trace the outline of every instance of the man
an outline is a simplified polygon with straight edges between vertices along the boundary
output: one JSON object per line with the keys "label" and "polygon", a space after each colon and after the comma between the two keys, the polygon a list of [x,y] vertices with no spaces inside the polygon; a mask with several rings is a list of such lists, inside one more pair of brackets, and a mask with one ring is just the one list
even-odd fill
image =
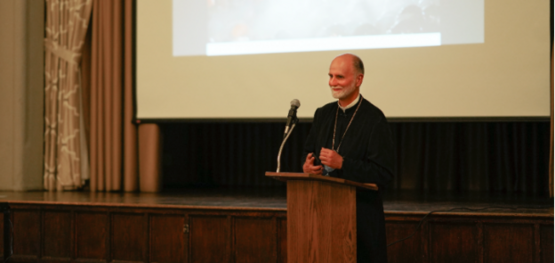
{"label": "man", "polygon": [[316,110],[312,127],[305,145],[306,158],[303,168],[304,173],[320,174],[365,183],[376,183],[380,191],[357,191],[357,262],[387,262],[387,252],[385,236],[385,223],[381,193],[388,182],[392,179],[394,163],[394,151],[391,133],[385,116],[379,109],[360,95],[360,89],[364,76],[364,67],[361,59],[352,54],[344,54],[335,58],[330,65],[329,74],[329,84],[332,94],[338,101],[327,104]]}

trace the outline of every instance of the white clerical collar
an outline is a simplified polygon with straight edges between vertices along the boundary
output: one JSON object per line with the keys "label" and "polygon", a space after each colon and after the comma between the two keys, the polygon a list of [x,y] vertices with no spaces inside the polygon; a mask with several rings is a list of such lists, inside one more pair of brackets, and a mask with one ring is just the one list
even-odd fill
{"label": "white clerical collar", "polygon": [[340,109],[344,112],[348,109],[353,107],[354,106],[359,102],[361,95],[359,94],[355,100],[348,105],[344,107],[343,108],[340,104],[338,100],[338,105]]}

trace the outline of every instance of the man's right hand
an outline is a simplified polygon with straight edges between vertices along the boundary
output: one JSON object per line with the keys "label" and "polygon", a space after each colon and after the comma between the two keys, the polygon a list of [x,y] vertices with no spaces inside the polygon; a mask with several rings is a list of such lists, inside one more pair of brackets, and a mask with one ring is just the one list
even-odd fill
{"label": "man's right hand", "polygon": [[314,165],[314,162],[315,158],[312,153],[309,153],[306,158],[305,162],[303,166],[303,172],[306,173],[320,175],[322,174],[323,167],[320,165]]}

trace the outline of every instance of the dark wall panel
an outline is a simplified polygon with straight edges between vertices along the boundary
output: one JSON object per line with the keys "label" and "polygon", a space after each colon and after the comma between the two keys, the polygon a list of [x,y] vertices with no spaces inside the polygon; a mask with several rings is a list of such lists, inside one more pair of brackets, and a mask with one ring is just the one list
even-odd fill
{"label": "dark wall panel", "polygon": [[554,262],[554,229],[553,225],[541,225],[540,229],[541,255],[541,262],[546,262],[544,263],[550,262]]}
{"label": "dark wall panel", "polygon": [[[287,224],[286,211],[262,211],[217,209],[131,208],[114,207],[27,205],[15,205],[12,209],[14,228],[15,254],[9,262],[146,262],[274,262],[287,262]],[[553,262],[553,218],[542,216],[520,216],[514,213],[509,216],[489,215],[431,214],[413,237],[388,247],[389,263],[404,262]],[[389,212],[385,219],[388,244],[412,234],[422,215],[411,215]]]}
{"label": "dark wall panel", "polygon": [[523,262],[534,262],[534,230],[533,225],[511,224],[484,224],[484,262],[504,262],[508,263],[512,262],[516,263]]}
{"label": "dark wall panel", "polygon": [[14,238],[14,255],[21,256],[26,256],[35,257],[40,255],[40,241],[41,231],[40,225],[41,217],[38,209],[34,211],[16,210],[12,210],[13,215]]}
{"label": "dark wall panel", "polygon": [[0,213],[0,254],[3,259],[4,247],[4,214],[2,213]]}
{"label": "dark wall panel", "polygon": [[[42,263],[70,263],[72,262],[70,258],[58,258],[44,257],[39,261]],[[25,261],[15,260],[15,262],[36,262],[34,261]]]}
{"label": "dark wall panel", "polygon": [[468,262],[479,262],[479,257],[478,230],[475,224],[469,224],[435,223],[430,223],[430,235],[431,239],[429,257],[432,262],[442,263],[443,262],[459,262],[463,263]]}
{"label": "dark wall panel", "polygon": [[43,256],[54,257],[70,258],[73,244],[72,239],[72,223],[71,212],[44,211],[43,218]]}
{"label": "dark wall panel", "polygon": [[279,248],[278,255],[279,256],[278,261],[279,263],[283,263],[287,262],[287,219],[281,219],[281,217],[278,221],[279,230],[278,231],[278,250]]}
{"label": "dark wall panel", "polygon": [[277,262],[277,248],[276,221],[270,218],[269,219],[257,218],[235,218],[235,237],[234,262],[240,263]]}
{"label": "dark wall panel", "polygon": [[112,214],[111,227],[111,234],[112,236],[110,242],[111,246],[112,260],[133,261],[137,261],[144,262],[146,258],[146,230],[147,232],[145,216],[140,214]]}
{"label": "dark wall panel", "polygon": [[106,243],[107,245],[108,222],[108,215],[104,213],[75,212],[75,257],[78,259],[92,259],[105,260],[107,256],[107,250]]}
{"label": "dark wall panel", "polygon": [[227,217],[205,216],[189,216],[190,234],[189,246],[190,260],[189,262],[207,263],[214,262],[228,262],[230,255],[230,239],[231,241],[230,231],[231,227]]}
{"label": "dark wall panel", "polygon": [[[397,243],[388,247],[388,262],[412,262],[417,263],[422,262],[422,256],[413,256],[422,254],[421,239],[421,232],[419,229],[415,235],[408,239]],[[386,234],[387,244],[390,244],[396,241],[407,237],[414,233],[418,222],[386,222]]]}
{"label": "dark wall panel", "polygon": [[168,262],[184,262],[184,250],[185,246],[184,241],[184,216],[180,215],[154,215],[150,217],[150,262],[157,262],[161,263]]}

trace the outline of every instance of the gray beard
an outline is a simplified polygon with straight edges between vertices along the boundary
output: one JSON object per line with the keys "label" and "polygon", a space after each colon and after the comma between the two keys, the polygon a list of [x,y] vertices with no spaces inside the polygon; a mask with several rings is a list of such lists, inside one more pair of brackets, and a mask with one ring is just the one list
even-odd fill
{"label": "gray beard", "polygon": [[336,86],[331,86],[330,89],[332,93],[332,96],[336,99],[343,99],[351,95],[355,90],[356,89],[354,85],[350,85],[352,86],[345,87],[344,86],[340,92],[334,92],[333,89],[334,87],[338,87]]}

